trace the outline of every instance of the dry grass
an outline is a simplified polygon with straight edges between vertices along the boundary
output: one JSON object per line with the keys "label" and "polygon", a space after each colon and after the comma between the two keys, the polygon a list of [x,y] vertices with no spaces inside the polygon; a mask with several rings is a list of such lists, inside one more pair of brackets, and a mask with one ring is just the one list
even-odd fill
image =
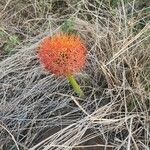
{"label": "dry grass", "polygon": [[[126,149],[141,150],[148,150],[150,146],[150,65],[149,54],[150,56],[149,43],[150,39],[149,8],[141,6],[139,1],[130,1],[126,3],[122,0],[117,6],[110,7],[109,3],[105,3],[100,1],[81,0],[77,0],[73,2],[67,1],[60,4],[56,1],[52,0],[50,1],[46,0],[32,1],[28,0],[22,1],[13,1],[9,0],[6,2],[1,2],[1,29],[11,36],[15,34],[22,41],[11,50],[15,53],[0,61],[0,145],[2,150],[51,150],[55,149],[59,150],[63,149],[68,150],[81,150],[111,149],[122,150]],[[86,95],[85,99],[78,98],[68,83],[66,79],[57,78],[52,74],[46,73],[39,64],[37,57],[37,48],[42,39],[46,36],[51,36],[60,31],[65,20],[72,17],[74,18],[74,28],[87,43],[88,50],[88,61],[86,69],[81,73],[76,76]]]}

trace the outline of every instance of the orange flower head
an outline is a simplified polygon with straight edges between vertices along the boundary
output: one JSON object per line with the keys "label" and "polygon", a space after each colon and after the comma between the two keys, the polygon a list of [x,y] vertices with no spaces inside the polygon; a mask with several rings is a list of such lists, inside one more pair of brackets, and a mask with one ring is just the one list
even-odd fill
{"label": "orange flower head", "polygon": [[54,37],[44,39],[40,46],[38,55],[40,60],[43,65],[45,69],[57,75],[68,76],[80,71],[84,66],[85,65],[86,57],[86,52],[87,50],[85,45],[79,37],[74,35],[60,34],[59,35],[55,35]]}

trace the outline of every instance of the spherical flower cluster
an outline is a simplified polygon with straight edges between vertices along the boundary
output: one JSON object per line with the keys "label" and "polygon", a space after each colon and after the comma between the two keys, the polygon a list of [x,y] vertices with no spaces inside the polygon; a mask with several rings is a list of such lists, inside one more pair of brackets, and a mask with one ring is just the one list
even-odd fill
{"label": "spherical flower cluster", "polygon": [[78,72],[85,66],[86,56],[86,52],[87,52],[85,44],[82,41],[79,37],[79,36],[63,34],[59,34],[52,37],[46,38],[43,41],[40,45],[38,53],[39,58],[41,62],[46,70],[55,74],[58,75],[66,76],[74,74]]}

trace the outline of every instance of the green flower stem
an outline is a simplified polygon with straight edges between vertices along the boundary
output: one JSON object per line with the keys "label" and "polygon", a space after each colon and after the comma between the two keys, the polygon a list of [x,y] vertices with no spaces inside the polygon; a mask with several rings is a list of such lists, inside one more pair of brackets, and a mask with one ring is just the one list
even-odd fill
{"label": "green flower stem", "polygon": [[76,81],[73,75],[68,75],[67,77],[70,83],[75,91],[80,97],[84,97],[84,94],[79,85]]}

